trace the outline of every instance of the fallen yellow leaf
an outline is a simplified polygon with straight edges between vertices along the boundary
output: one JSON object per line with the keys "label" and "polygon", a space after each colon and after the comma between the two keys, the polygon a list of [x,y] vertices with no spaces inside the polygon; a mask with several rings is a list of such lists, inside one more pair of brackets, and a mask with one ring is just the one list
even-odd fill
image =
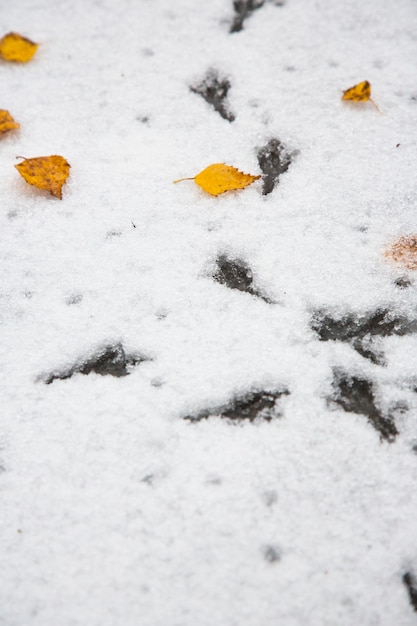
{"label": "fallen yellow leaf", "polygon": [[0,134],[3,134],[11,130],[19,128],[20,124],[16,122],[7,110],[0,110]]}
{"label": "fallen yellow leaf", "polygon": [[392,260],[396,263],[410,270],[417,270],[417,235],[409,235],[407,236],[403,236],[394,242],[386,249],[385,254],[386,257]]}
{"label": "fallen yellow leaf", "polygon": [[371,84],[367,81],[363,81],[344,91],[342,96],[342,100],[359,102],[363,102],[370,101],[375,107],[379,111],[378,107],[371,97]]}
{"label": "fallen yellow leaf", "polygon": [[25,63],[32,59],[39,45],[17,33],[11,32],[2,37],[0,40],[0,57],[7,61]]}
{"label": "fallen yellow leaf", "polygon": [[234,167],[220,163],[216,163],[207,167],[194,177],[175,180],[174,184],[186,180],[193,180],[206,192],[214,196],[221,194],[227,191],[245,188],[253,182],[262,176],[256,175],[245,174]]}
{"label": "fallen yellow leaf", "polygon": [[62,187],[65,183],[69,175],[70,165],[62,156],[56,155],[25,159],[22,163],[15,165],[16,168],[28,184],[36,186],[40,189],[48,191],[57,198],[62,199]]}

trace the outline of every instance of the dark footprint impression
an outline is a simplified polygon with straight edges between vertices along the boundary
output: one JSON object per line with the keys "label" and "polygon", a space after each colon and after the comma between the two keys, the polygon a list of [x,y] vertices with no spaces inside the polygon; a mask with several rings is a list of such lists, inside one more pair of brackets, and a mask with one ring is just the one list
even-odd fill
{"label": "dark footprint impression", "polygon": [[393,442],[398,433],[395,423],[392,417],[384,415],[377,406],[375,402],[373,383],[365,379],[350,375],[336,368],[334,371],[333,390],[333,394],[327,399],[329,405],[337,405],[345,411],[366,416],[369,422],[379,433],[382,439]]}
{"label": "dark footprint impression", "polygon": [[231,85],[229,80],[225,77],[221,78],[216,69],[209,69],[200,83],[190,86],[191,91],[203,97],[205,101],[209,104],[225,119],[230,122],[234,122],[235,115],[231,112],[227,97]]}
{"label": "dark footprint impression", "polygon": [[237,422],[246,421],[253,422],[258,419],[268,422],[283,415],[278,403],[281,397],[289,395],[289,391],[285,388],[281,389],[273,392],[266,391],[254,392],[250,392],[242,396],[238,396],[225,406],[201,411],[196,416],[185,416],[184,419],[195,422],[215,416]]}
{"label": "dark footprint impression", "polygon": [[280,562],[282,557],[281,551],[279,547],[272,545],[266,545],[263,549],[263,555],[266,562],[271,563],[271,564]]}
{"label": "dark footprint impression", "polygon": [[276,138],[271,138],[265,146],[259,148],[257,154],[259,165],[263,173],[263,195],[269,195],[278,184],[280,175],[286,172],[291,164],[294,157],[298,154],[297,151],[289,151],[280,140]]}
{"label": "dark footprint impression", "polygon": [[142,362],[149,360],[149,358],[138,355],[126,355],[125,351],[121,343],[105,346],[97,353],[88,359],[60,372],[55,372],[41,378],[45,384],[50,384],[56,380],[62,380],[70,378],[75,374],[80,373],[86,375],[94,373],[104,376],[108,375],[116,377],[121,377],[129,375],[132,368]]}
{"label": "dark footprint impression", "polygon": [[253,275],[252,271],[245,261],[237,258],[232,259],[223,254],[217,258],[216,263],[217,268],[214,274],[212,275],[213,279],[231,289],[242,291],[262,299],[271,305],[273,302],[259,291],[253,284]]}
{"label": "dark footprint impression", "polygon": [[[231,33],[240,32],[243,28],[244,21],[256,10],[260,8],[265,4],[265,0],[234,0],[233,3],[234,12],[235,14],[229,32]],[[276,6],[283,6],[284,2],[283,0],[272,0],[272,3]]]}
{"label": "dark footprint impression", "polygon": [[416,613],[417,611],[417,580],[415,576],[410,572],[406,572],[402,578],[403,583],[407,589],[410,603]]}
{"label": "dark footprint impression", "polygon": [[400,289],[406,289],[410,287],[412,285],[412,281],[407,277],[403,276],[398,278],[394,281],[395,286],[399,288]]}
{"label": "dark footprint impression", "polygon": [[324,311],[316,311],[313,315],[311,327],[318,335],[320,341],[338,341],[350,343],[360,355],[378,365],[385,365],[384,353],[374,342],[379,337],[385,337],[394,335],[403,336],[417,332],[417,319],[410,320],[403,316],[395,314],[386,307],[360,316],[348,314],[340,318],[335,317]]}
{"label": "dark footprint impression", "polygon": [[283,388],[276,391],[260,391],[250,392],[242,396],[238,396],[225,406],[212,409],[206,409],[193,416],[187,415],[184,419],[194,422],[198,422],[203,419],[216,416],[233,421],[242,421],[247,420],[250,422],[260,419],[269,422],[274,418],[281,417],[282,412],[277,404],[280,398],[290,395],[288,389]]}

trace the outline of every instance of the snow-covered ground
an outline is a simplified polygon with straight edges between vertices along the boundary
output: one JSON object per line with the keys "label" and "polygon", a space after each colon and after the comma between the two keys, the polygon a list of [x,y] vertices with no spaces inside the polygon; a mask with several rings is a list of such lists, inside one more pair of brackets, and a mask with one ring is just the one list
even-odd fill
{"label": "snow-covered ground", "polygon": [[[378,0],[267,0],[241,23],[231,0],[2,0],[0,34],[15,30],[41,44],[35,58],[25,66],[1,62],[1,108],[9,110],[22,127],[0,140],[1,277],[0,586],[0,625],[11,626],[409,626],[417,622],[417,276],[387,260],[383,251],[396,237],[417,233],[416,149],[417,145],[417,4],[412,0],[384,3]],[[26,184],[14,167],[17,155],[31,156],[63,155],[72,167],[61,201]],[[265,177],[246,189],[212,198],[192,182],[172,183],[219,161]],[[369,79],[380,114],[371,103],[342,103],[342,90]],[[272,192],[262,195],[269,169],[285,168]],[[217,98],[218,112],[203,96]]]}

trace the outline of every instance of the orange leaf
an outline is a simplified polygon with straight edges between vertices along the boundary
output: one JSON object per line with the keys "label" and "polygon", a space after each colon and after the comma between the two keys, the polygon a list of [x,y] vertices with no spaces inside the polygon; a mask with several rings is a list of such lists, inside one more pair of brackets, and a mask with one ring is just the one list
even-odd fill
{"label": "orange leaf", "polygon": [[234,167],[220,163],[216,163],[207,167],[194,177],[188,178],[182,178],[173,182],[176,183],[186,180],[194,180],[203,190],[212,195],[216,196],[230,190],[243,189],[262,176],[256,175],[245,174]]}
{"label": "orange leaf", "polygon": [[16,168],[27,183],[48,191],[57,198],[62,199],[62,186],[64,185],[69,174],[70,164],[61,156],[54,155],[50,156],[25,159],[22,163],[15,165]]}
{"label": "orange leaf", "polygon": [[363,102],[370,101],[376,108],[379,111],[378,107],[371,97],[371,84],[367,81],[363,81],[344,91],[342,96],[342,100],[348,101]]}
{"label": "orange leaf", "polygon": [[11,32],[2,37],[0,40],[0,57],[7,61],[25,63],[32,59],[39,45],[17,33]]}
{"label": "orange leaf", "polygon": [[0,110],[0,135],[14,129],[20,128],[20,124],[16,122],[7,110]]}
{"label": "orange leaf", "polygon": [[411,270],[417,270],[417,235],[409,235],[407,236],[402,236],[391,245],[385,252],[385,256],[400,265]]}

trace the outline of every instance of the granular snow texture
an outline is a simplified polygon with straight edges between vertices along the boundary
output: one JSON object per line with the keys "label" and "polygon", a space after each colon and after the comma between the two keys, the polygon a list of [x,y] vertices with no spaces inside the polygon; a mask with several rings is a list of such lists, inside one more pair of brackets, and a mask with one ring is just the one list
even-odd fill
{"label": "granular snow texture", "polygon": [[[0,626],[412,626],[417,621],[417,274],[385,254],[392,242],[417,235],[417,189],[415,171],[417,147],[417,8],[416,1],[246,0],[22,0],[2,4],[0,34],[16,31],[41,44],[30,64],[0,63],[2,94],[0,103],[22,126],[0,138],[1,275],[0,294],[2,400],[0,440]],[[34,157],[61,154],[72,166],[61,201],[26,184],[15,169],[16,156]],[[173,180],[194,176],[211,163],[225,163],[262,178],[243,190],[212,197],[189,180],[173,186]],[[381,113],[370,103],[341,102],[342,91],[366,79]]]}

